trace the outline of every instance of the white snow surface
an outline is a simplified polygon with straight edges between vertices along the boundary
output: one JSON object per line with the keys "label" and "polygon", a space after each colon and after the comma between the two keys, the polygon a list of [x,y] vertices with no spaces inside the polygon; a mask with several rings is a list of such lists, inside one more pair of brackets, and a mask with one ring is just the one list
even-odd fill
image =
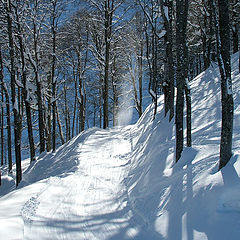
{"label": "white snow surface", "polygon": [[212,240],[240,239],[240,94],[240,76],[237,69],[238,65],[237,53],[232,59],[232,65],[233,93],[235,105],[233,145],[233,155],[229,163],[222,170],[218,172],[219,150],[221,123],[220,80],[217,66],[213,66],[198,76],[190,83],[192,99],[192,132],[193,144],[191,148],[185,148],[179,162],[175,163],[174,153],[175,149],[175,132],[174,121],[168,123],[168,117],[164,117],[163,98],[159,98],[158,114],[153,121],[153,105],[149,106],[136,124],[132,125],[105,130],[94,128],[87,130],[59,148],[55,153],[46,153],[39,157],[37,161],[29,165],[29,160],[23,160],[23,181],[17,189],[14,188],[14,174],[7,174],[6,167],[2,169],[2,185],[0,189],[0,239],[7,240],[23,239],[28,240],[62,239],[81,240],[120,240],[127,239],[160,240],[164,239],[175,240],[203,240],[207,239]]}

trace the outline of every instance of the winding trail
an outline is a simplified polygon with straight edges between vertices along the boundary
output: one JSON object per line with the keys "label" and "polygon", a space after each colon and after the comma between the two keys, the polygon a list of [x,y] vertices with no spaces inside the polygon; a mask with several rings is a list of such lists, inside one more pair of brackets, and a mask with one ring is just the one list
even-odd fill
{"label": "winding trail", "polygon": [[[117,128],[106,131],[100,129],[85,139],[85,141],[77,145],[78,156],[78,170],[64,177],[57,176],[49,178],[47,186],[36,195],[31,197],[22,210],[24,221],[24,240],[30,240],[39,239],[40,235],[42,240],[51,239],[61,239],[98,240],[111,239],[112,236],[117,235],[120,229],[127,227],[129,219],[131,218],[131,211],[128,206],[127,201],[127,191],[124,182],[127,172],[131,149],[131,143],[129,142],[128,129]],[[127,234],[131,239],[131,230]]]}

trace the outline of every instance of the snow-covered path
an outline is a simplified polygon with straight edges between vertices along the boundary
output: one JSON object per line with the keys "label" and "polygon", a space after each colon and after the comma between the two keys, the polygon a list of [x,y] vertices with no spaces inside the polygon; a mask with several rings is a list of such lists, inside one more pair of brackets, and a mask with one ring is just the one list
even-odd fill
{"label": "snow-covered path", "polygon": [[[83,239],[90,240],[109,239],[128,224],[131,212],[128,208],[126,198],[127,193],[123,181],[126,176],[129,158],[128,155],[131,151],[131,145],[128,137],[123,136],[129,132],[118,129],[114,129],[109,131],[99,130],[85,139],[84,143],[80,143],[76,146],[78,153],[79,165],[77,171],[63,178],[58,176],[49,178],[48,183],[41,191],[27,201],[22,210],[24,221],[24,239],[28,240],[39,239],[43,240],[48,239]],[[132,237],[130,232],[128,237]]]}

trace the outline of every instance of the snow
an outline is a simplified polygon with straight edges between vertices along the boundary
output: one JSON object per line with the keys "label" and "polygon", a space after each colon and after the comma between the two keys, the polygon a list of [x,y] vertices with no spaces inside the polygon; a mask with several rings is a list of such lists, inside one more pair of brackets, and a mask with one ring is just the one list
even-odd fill
{"label": "snow", "polygon": [[95,128],[87,130],[56,150],[56,153],[45,153],[40,156],[37,161],[29,165],[29,160],[23,160],[23,180],[18,188],[14,190],[14,175],[7,173],[6,169],[2,168],[3,181],[0,190],[0,239],[8,240],[19,239],[29,240],[40,239],[119,240],[129,239],[152,240],[190,240],[225,239],[238,240],[240,235],[240,130],[240,94],[236,89],[240,88],[238,68],[238,55],[234,55],[232,65],[233,95],[235,103],[233,146],[233,155],[230,161],[222,170],[218,172],[219,151],[221,120],[221,104],[220,79],[217,66],[212,66],[189,83],[192,91],[192,133],[193,143],[191,148],[185,147],[179,162],[175,164],[175,131],[174,120],[168,123],[168,117],[164,117],[163,96],[158,99],[158,113],[153,121],[154,106],[150,105],[136,124],[118,127],[106,130]]}
{"label": "snow", "polygon": [[230,78],[227,78],[226,82],[227,84],[227,93],[228,95],[232,95],[233,94],[232,91],[232,83]]}
{"label": "snow", "polygon": [[16,85],[21,88],[24,88],[23,84],[18,80],[16,78],[15,82],[16,80]]}
{"label": "snow", "polygon": [[168,8],[167,6],[164,6],[164,13],[167,20],[169,21],[169,17]]}
{"label": "snow", "polygon": [[162,30],[160,34],[158,36],[159,39],[165,36],[166,35],[166,31],[164,30]]}
{"label": "snow", "polygon": [[18,112],[19,112],[18,103],[17,99],[16,98],[14,102],[13,109],[14,109]]}
{"label": "snow", "polygon": [[157,97],[155,92],[150,88],[150,90],[149,90],[152,96],[155,98]]}

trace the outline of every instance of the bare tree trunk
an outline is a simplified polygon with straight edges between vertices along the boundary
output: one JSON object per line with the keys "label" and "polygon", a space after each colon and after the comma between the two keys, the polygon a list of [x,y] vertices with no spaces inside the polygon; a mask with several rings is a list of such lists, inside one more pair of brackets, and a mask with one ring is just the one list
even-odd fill
{"label": "bare tree trunk", "polygon": [[[164,38],[166,46],[166,66],[165,77],[166,81],[164,83],[164,93],[165,117],[168,112],[170,112],[169,117],[169,121],[171,121],[174,116],[174,73],[173,52],[173,36],[172,23],[173,1],[169,1],[169,0],[164,2],[161,0],[161,13],[163,17],[164,21],[164,25],[166,32]],[[165,14],[164,7],[168,9],[168,19]]]}
{"label": "bare tree trunk", "polygon": [[67,115],[68,127],[69,125],[68,131],[69,141],[71,138],[71,128],[70,130],[71,121],[70,112],[68,107]]}
{"label": "bare tree trunk", "polygon": [[[153,7],[152,9],[151,16],[147,17],[152,21],[151,28],[151,36],[148,35],[150,35],[147,30],[148,29],[145,29],[146,41],[146,55],[149,69],[150,73],[150,78],[148,86],[148,91],[152,99],[152,101],[154,104],[154,112],[153,117],[154,119],[157,112],[157,44],[156,46],[157,41],[156,32],[155,33],[156,25],[156,21],[155,23],[155,27],[153,21],[154,21],[153,16]],[[146,17],[146,24],[148,24],[147,19]]]}
{"label": "bare tree trunk", "polygon": [[213,30],[214,25],[213,18],[213,0],[208,0],[209,14],[209,19],[210,17],[209,24],[209,29],[210,27],[209,33],[208,46],[207,55],[208,53],[207,59],[208,57],[208,67],[210,66],[212,59],[211,53],[212,53],[213,44],[214,28]]}
{"label": "bare tree trunk", "polygon": [[[65,130],[66,142],[70,140],[70,127],[69,114],[69,110],[67,102],[67,90],[65,82],[63,87],[64,97],[64,109],[65,125]],[[74,106],[74,110],[73,125],[73,129],[74,127],[75,117],[76,107]],[[75,101],[74,105],[75,105],[76,105],[76,95],[75,97]],[[75,131],[72,131],[72,135],[74,132]],[[76,88],[75,91],[76,93]],[[73,134],[72,137],[74,136]]]}
{"label": "bare tree trunk", "polygon": [[103,127],[102,126],[102,92],[104,92],[99,89],[99,128]]}
{"label": "bare tree trunk", "polygon": [[34,52],[35,62],[32,62],[30,56],[29,59],[30,61],[34,70],[36,85],[37,90],[37,94],[38,114],[38,119],[39,129],[40,147],[40,153],[44,152],[45,150],[45,136],[44,132],[45,128],[44,123],[44,111],[42,95],[42,88],[41,83],[39,77],[39,62],[38,43],[38,36],[36,23],[34,18],[33,25],[34,45]]}
{"label": "bare tree trunk", "polygon": [[219,68],[221,76],[221,92],[222,100],[221,98],[222,106],[222,123],[221,132],[220,155],[220,159],[219,170],[226,165],[230,159],[232,155],[232,144],[233,122],[233,117],[234,107],[232,91],[231,68],[230,45],[230,37],[229,8],[229,4],[228,0],[218,0],[219,16],[219,27],[220,39],[217,39],[218,45],[218,60]]}
{"label": "bare tree trunk", "polygon": [[45,110],[46,114],[46,125],[45,129],[46,141],[46,148],[47,152],[50,152],[52,148],[52,144],[51,127],[51,117],[52,113],[51,115],[52,110],[51,97],[48,97],[47,100],[47,104],[48,104],[46,108],[48,109]]}
{"label": "bare tree trunk", "polygon": [[141,117],[143,109],[142,111],[143,106],[142,108],[143,94],[143,85],[142,87],[143,83],[143,43],[141,43],[140,50],[140,56],[138,58],[138,73],[139,71],[138,78],[138,83],[139,89],[138,87],[139,95],[139,110],[138,115],[139,113],[139,118]]}
{"label": "bare tree trunk", "polygon": [[113,108],[113,126],[117,126],[118,124],[118,98],[116,85],[113,84],[113,105],[114,103]]}
{"label": "bare tree trunk", "polygon": [[52,38],[52,61],[51,74],[52,92],[53,101],[52,102],[52,151],[55,152],[56,148],[56,79],[55,75],[56,57],[56,9],[57,1],[52,1],[52,7],[53,5],[52,13],[52,17],[51,15],[52,20],[51,24]]}
{"label": "bare tree trunk", "polygon": [[83,77],[79,76],[79,86],[80,102],[79,101],[80,109],[80,132],[84,131],[85,125],[85,108],[84,103],[85,103],[84,90],[82,79],[82,78]]}
{"label": "bare tree trunk", "polygon": [[[79,108],[77,105],[76,119],[76,134],[79,134],[79,113],[78,108]],[[78,106],[78,103],[77,104]]]}
{"label": "bare tree trunk", "polygon": [[61,121],[59,115],[59,113],[57,105],[56,106],[56,113],[57,121],[59,129],[60,136],[62,144],[63,145],[65,143],[64,138],[64,134],[63,134]]}
{"label": "bare tree trunk", "polygon": [[[139,118],[140,118],[142,113],[141,109],[142,111],[141,107],[138,97],[136,82],[135,75],[132,71],[133,71],[133,69],[129,69],[129,70],[131,74],[132,83],[134,96],[134,102],[135,100],[136,107],[135,107],[138,113]],[[131,62],[131,59],[130,60]]]}
{"label": "bare tree trunk", "polygon": [[93,125],[95,128],[96,124],[96,116],[97,114],[96,113],[97,109],[96,111],[97,107],[97,106],[95,98],[94,99],[94,104],[93,102],[94,107],[93,105],[94,109],[93,116],[94,114],[93,121]]}
{"label": "bare tree trunk", "polygon": [[2,99],[1,97],[2,104],[0,114],[0,126],[1,126],[0,130],[1,134],[0,132],[1,144],[1,159],[0,161],[2,166],[4,163],[4,132],[4,106],[3,108],[4,99],[3,82],[3,65],[1,51],[1,44],[0,46],[0,72],[1,88],[1,93]]}
{"label": "bare tree trunk", "polygon": [[154,116],[156,115],[157,111],[157,98],[158,100],[157,91],[157,71],[158,73],[157,67],[158,51],[157,52],[158,46],[158,40],[156,34],[154,34],[156,27],[156,23],[155,25],[155,29],[153,26],[152,31],[152,55],[153,59],[152,61],[153,79],[153,90],[155,94],[154,101],[155,106],[154,111]]}
{"label": "bare tree trunk", "polygon": [[52,80],[54,81],[52,85],[53,98],[52,105],[52,130],[53,128],[52,133],[52,151],[55,152],[56,148],[56,80]]}
{"label": "bare tree trunk", "polygon": [[15,149],[16,169],[16,186],[18,186],[22,178],[21,157],[21,133],[20,110],[18,107],[16,100],[16,90],[15,86],[16,82],[15,75],[15,64],[14,43],[13,36],[12,23],[12,19],[13,13],[11,7],[11,2],[12,1],[8,0],[7,5],[7,25],[9,41],[10,55],[10,65],[11,85],[11,101],[13,106],[14,120],[14,137]]}
{"label": "bare tree trunk", "polygon": [[[73,69],[74,83],[75,87],[75,91],[74,106],[73,113],[72,128],[72,138],[74,137],[75,125],[76,114],[77,104],[77,96],[78,98],[77,89],[77,82],[75,72]],[[66,103],[66,100],[65,101]]]}
{"label": "bare tree trunk", "polygon": [[187,63],[186,31],[188,11],[188,0],[176,0],[176,35],[177,47],[176,45],[177,51],[177,73],[176,77],[177,85],[177,89],[176,112],[176,116],[175,120],[176,126],[176,163],[180,159],[183,149],[183,121],[184,98],[184,91],[185,81],[187,70],[188,65]]}
{"label": "bare tree trunk", "polygon": [[[3,128],[4,124],[4,109],[5,108],[1,107],[0,116],[0,133],[1,149],[1,159],[0,161],[1,167],[4,163],[4,130],[3,132],[4,126]],[[3,92],[2,93],[3,95]]]}
{"label": "bare tree trunk", "polygon": [[[7,143],[8,161],[8,171],[11,172],[12,172],[12,142],[11,137],[12,139],[11,128],[11,121],[10,106],[9,95],[7,89],[3,80],[3,76],[2,75],[1,82],[5,96],[6,107],[7,115],[6,114],[7,122]],[[3,64],[2,60],[1,51],[0,52],[0,61],[1,67],[3,70]]]}
{"label": "bare tree trunk", "polygon": [[[135,73],[131,73],[132,82],[134,93],[134,98],[136,106],[136,109],[138,113],[138,117],[140,118],[142,114],[142,110],[143,92],[143,88],[142,84],[143,78],[143,42],[141,42],[140,45],[140,49],[137,49],[136,56],[137,54],[137,68],[138,72],[137,76],[138,80],[136,80],[136,75]],[[137,85],[136,81],[138,81],[138,88],[137,90]],[[130,62],[132,62],[131,57],[129,58]],[[133,70],[134,69],[130,70],[132,72]],[[132,66],[132,63],[131,64]]]}
{"label": "bare tree trunk", "polygon": [[114,56],[113,61],[111,72],[111,80],[113,92],[113,126],[117,126],[118,124],[118,95],[116,79],[116,71],[117,73],[116,64],[116,56]]}
{"label": "bare tree trunk", "polygon": [[187,131],[187,147],[191,147],[192,146],[191,129],[191,94],[190,87],[188,83],[186,83],[185,88],[186,105],[187,113],[186,121]]}
{"label": "bare tree trunk", "polygon": [[114,1],[112,0],[111,5],[110,7],[110,0],[105,0],[105,56],[104,75],[104,82],[103,101],[103,115],[104,113],[103,129],[108,128],[109,124],[108,109],[108,102],[109,80],[109,74],[110,54],[110,41],[112,33],[112,23],[113,9]]}
{"label": "bare tree trunk", "polygon": [[240,43],[239,44],[240,38],[239,40],[240,31],[239,33],[240,29],[240,26],[236,23],[233,27],[232,29],[233,33],[232,32],[233,38],[233,53],[234,53],[238,52]]}

